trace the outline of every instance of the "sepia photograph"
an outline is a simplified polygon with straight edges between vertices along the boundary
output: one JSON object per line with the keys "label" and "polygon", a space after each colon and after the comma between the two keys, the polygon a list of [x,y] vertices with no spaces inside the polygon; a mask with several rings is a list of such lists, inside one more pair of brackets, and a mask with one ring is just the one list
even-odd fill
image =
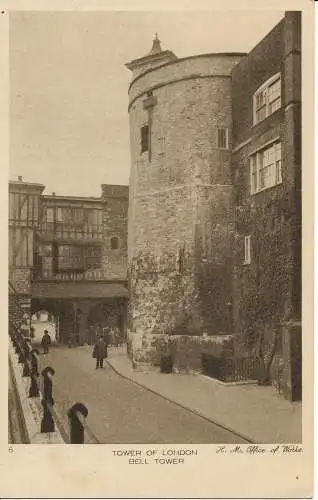
{"label": "sepia photograph", "polygon": [[0,430],[0,498],[128,498],[181,499],[236,498],[309,498],[313,496],[314,266],[314,2],[299,0],[271,0],[266,4],[244,0],[197,0],[113,2],[109,0],[13,1],[0,9],[0,137],[2,234],[0,240],[3,288],[0,294],[2,317],[2,398],[5,403]]}
{"label": "sepia photograph", "polygon": [[192,443],[282,443],[295,445],[302,443],[302,389],[301,252],[302,230],[301,161],[302,100],[301,73],[301,11],[179,13],[151,12],[18,12],[10,12],[10,109],[9,252],[9,329],[8,444],[31,444],[188,443],[174,457],[193,453]]}
{"label": "sepia photograph", "polygon": [[[10,145],[8,226],[9,242],[8,300],[9,310],[8,444],[183,444],[177,448],[167,446],[161,460],[180,460],[197,453],[194,444],[220,444],[255,445],[277,443],[295,449],[302,444],[302,76],[302,11],[243,12],[15,11],[9,12],[10,72]],[[131,460],[145,460],[132,448]]]}

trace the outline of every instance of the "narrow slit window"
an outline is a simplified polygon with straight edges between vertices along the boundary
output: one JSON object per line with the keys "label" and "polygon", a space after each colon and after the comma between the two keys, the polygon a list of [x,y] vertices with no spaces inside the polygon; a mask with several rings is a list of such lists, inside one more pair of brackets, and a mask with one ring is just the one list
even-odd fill
{"label": "narrow slit window", "polygon": [[149,150],[149,126],[147,125],[143,125],[145,126],[141,127],[141,153],[143,153]]}
{"label": "narrow slit window", "polygon": [[183,273],[184,269],[184,265],[185,251],[184,247],[183,247],[179,249],[177,263],[178,272],[181,274]]}
{"label": "narrow slit window", "polygon": [[218,128],[217,133],[217,147],[221,149],[228,149],[229,145],[228,136],[228,128]]}
{"label": "narrow slit window", "polygon": [[251,236],[249,235],[244,237],[244,264],[250,264],[251,262]]}

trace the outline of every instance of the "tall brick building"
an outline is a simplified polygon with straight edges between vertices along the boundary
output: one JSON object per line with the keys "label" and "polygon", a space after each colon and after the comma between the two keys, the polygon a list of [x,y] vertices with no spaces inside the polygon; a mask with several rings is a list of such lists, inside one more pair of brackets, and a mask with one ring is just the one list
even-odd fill
{"label": "tall brick building", "polygon": [[233,335],[237,338],[252,339],[255,322],[260,323],[268,338],[278,324],[283,325],[286,358],[290,349],[290,330],[299,327],[301,303],[300,257],[301,251],[301,166],[300,139],[301,121],[300,12],[287,12],[283,20],[249,53],[207,54],[179,59],[173,52],[161,49],[159,39],[155,38],[150,53],[126,65],[133,72],[129,90],[129,111],[131,146],[131,171],[129,195],[128,234],[128,263],[130,296],[129,323],[135,361],[153,363],[156,359],[159,337],[171,333],[181,345],[187,336],[200,336],[199,344],[211,343],[212,336]]}
{"label": "tall brick building", "polygon": [[[236,333],[244,333],[253,341],[259,327],[263,329],[266,343],[270,343],[275,333],[280,334],[276,352],[288,362],[292,358],[297,361],[301,355],[301,140],[301,14],[296,12],[286,12],[284,19],[232,70],[233,122],[232,176],[235,227],[233,253],[233,321]],[[300,387],[299,380],[292,380],[288,376],[290,384]],[[300,377],[300,369],[294,371],[296,377]],[[287,393],[293,389],[288,386]]]}

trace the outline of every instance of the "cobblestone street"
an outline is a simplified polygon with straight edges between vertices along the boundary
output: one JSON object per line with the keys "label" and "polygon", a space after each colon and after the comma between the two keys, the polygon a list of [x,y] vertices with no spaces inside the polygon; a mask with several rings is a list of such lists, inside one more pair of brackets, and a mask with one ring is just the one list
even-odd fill
{"label": "cobblestone street", "polygon": [[59,347],[52,349],[49,355],[41,355],[41,369],[49,365],[53,367],[55,371],[53,386],[53,394],[55,401],[54,407],[60,418],[64,431],[68,433],[68,424],[66,414],[71,405],[77,402],[83,402],[87,407],[89,412],[87,422],[100,443],[244,443],[243,439],[228,431],[158,396],[115,373],[113,369],[107,364],[102,370],[95,370],[95,360],[88,356],[88,350],[84,348],[70,348]]}

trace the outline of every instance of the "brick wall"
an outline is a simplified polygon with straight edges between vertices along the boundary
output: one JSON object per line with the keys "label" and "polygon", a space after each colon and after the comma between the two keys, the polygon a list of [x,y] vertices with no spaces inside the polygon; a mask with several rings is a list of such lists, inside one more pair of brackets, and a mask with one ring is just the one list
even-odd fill
{"label": "brick wall", "polygon": [[17,326],[21,327],[23,324],[23,329],[28,330],[29,326],[29,322],[25,315],[30,315],[31,309],[31,301],[30,296],[26,295],[17,295],[16,293],[9,289],[8,312],[9,328],[13,328]]}
{"label": "brick wall", "polygon": [[[234,261],[233,276],[233,314],[236,331],[252,342],[261,330],[270,344],[275,329],[283,320],[300,315],[301,272],[300,255],[301,234],[300,141],[301,126],[300,111],[300,67],[299,42],[300,14],[290,12],[250,53],[232,72],[233,84],[233,141],[234,151],[232,157],[233,198],[235,210],[235,232],[233,236]],[[275,138],[280,138],[282,146],[282,184],[272,187],[254,195],[250,195],[250,175],[248,158],[250,154]],[[282,107],[253,128],[252,106],[253,95],[257,88],[274,74],[281,71],[282,83]],[[252,253],[252,261],[250,265],[244,265],[244,235],[251,235]]]}
{"label": "brick wall", "polygon": [[253,135],[257,136],[265,131],[269,128],[268,122],[271,118],[261,122],[252,130],[253,115],[252,96],[257,89],[267,80],[282,69],[283,51],[284,20],[272,29],[262,41],[250,51],[247,57],[246,57],[235,66],[232,72],[233,119],[233,147],[248,139]]}
{"label": "brick wall", "polygon": [[[102,259],[102,268],[110,279],[120,279],[125,280],[127,276],[127,224],[128,202],[128,186],[102,185],[102,198],[104,203],[103,214],[103,236]],[[118,244],[118,248],[112,248],[112,238],[117,238]]]}

